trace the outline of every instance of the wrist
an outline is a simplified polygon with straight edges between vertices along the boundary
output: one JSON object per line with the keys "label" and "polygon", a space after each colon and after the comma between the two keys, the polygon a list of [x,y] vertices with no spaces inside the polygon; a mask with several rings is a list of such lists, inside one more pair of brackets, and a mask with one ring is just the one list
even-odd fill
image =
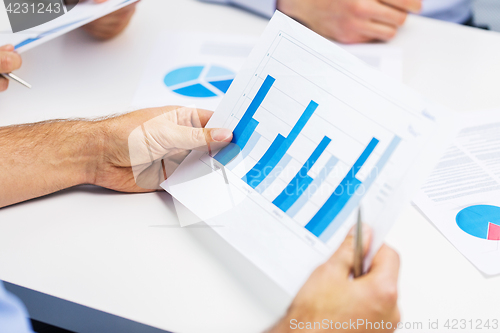
{"label": "wrist", "polygon": [[72,131],[74,131],[74,138],[69,144],[74,153],[72,158],[73,164],[76,168],[77,180],[78,185],[83,184],[95,184],[99,165],[102,163],[105,138],[104,130],[102,125],[102,121],[79,121],[73,125]]}

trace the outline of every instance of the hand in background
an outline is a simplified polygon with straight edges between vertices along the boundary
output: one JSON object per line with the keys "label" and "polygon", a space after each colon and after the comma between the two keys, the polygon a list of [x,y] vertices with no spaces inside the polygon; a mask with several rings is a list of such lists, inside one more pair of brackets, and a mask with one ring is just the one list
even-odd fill
{"label": "hand in background", "polygon": [[208,129],[204,127],[214,112],[190,108],[172,107],[162,107],[141,110],[106,120],[102,121],[99,126],[103,134],[103,140],[102,151],[96,165],[95,177],[91,182],[99,186],[123,192],[145,192],[160,189],[159,184],[165,180],[177,167],[181,163],[191,150],[217,150],[231,141],[232,137],[232,131],[225,129]]}
{"label": "hand in background", "polygon": [[375,40],[386,41],[392,39],[396,34],[398,29],[405,22],[408,12],[418,13],[421,8],[421,0],[312,0],[308,1],[300,0],[278,0],[277,8],[288,15],[297,19],[321,35],[338,41],[342,43],[361,43]]}
{"label": "hand in background", "polygon": [[[364,325],[354,330],[349,328],[340,331],[345,332],[393,332],[400,318],[397,302],[397,286],[399,266],[399,257],[397,253],[386,245],[382,246],[374,258],[371,268],[367,274],[355,279],[349,277],[353,267],[354,249],[354,236],[352,230],[343,243],[328,261],[315,270],[296,296],[285,317],[269,332],[273,333],[296,332],[323,332],[325,329],[300,329],[299,323],[313,322],[325,323],[325,319],[332,325],[351,321],[355,322],[359,319],[373,323],[379,323],[384,322],[385,328],[389,322],[393,329],[367,329]],[[363,231],[364,247],[366,254],[371,236],[370,229],[365,226]]]}
{"label": "hand in background", "polygon": [[[0,73],[9,73],[21,67],[22,61],[21,56],[14,51],[14,46],[10,45],[5,45],[0,47]],[[7,90],[10,81],[0,76],[0,92]]]}
{"label": "hand in background", "polygon": [[[123,8],[87,24],[82,28],[92,36],[98,39],[105,40],[110,39],[116,36],[120,33],[126,28],[135,12],[137,2]],[[97,3],[102,3],[107,0],[93,0]]]}

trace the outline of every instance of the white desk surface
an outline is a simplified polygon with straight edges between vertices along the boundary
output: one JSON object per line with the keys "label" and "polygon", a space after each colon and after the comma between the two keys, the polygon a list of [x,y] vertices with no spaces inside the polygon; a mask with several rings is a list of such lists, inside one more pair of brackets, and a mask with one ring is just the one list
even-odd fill
{"label": "white desk surface", "polygon": [[[257,332],[274,322],[286,307],[289,299],[206,228],[179,228],[171,200],[166,193],[127,195],[90,187],[81,187],[0,210],[0,279],[28,288],[156,327],[177,332]],[[31,91],[13,83],[9,92],[0,95],[0,126],[58,118],[99,116],[128,110],[149,51],[160,31],[200,31],[245,33],[259,35],[266,26],[266,20],[234,8],[201,3],[194,0],[144,0],[139,4],[137,13],[126,32],[114,40],[103,43],[92,40],[80,31],[70,33],[24,54],[24,67],[17,73],[35,86]],[[404,321],[422,321],[425,326],[429,319],[500,319],[500,277],[485,278],[424,218],[413,207],[407,207],[386,240],[399,251],[402,259],[400,301]],[[458,112],[500,107],[500,34],[415,17],[411,17],[392,44],[403,48],[404,54],[404,82],[430,98]]]}

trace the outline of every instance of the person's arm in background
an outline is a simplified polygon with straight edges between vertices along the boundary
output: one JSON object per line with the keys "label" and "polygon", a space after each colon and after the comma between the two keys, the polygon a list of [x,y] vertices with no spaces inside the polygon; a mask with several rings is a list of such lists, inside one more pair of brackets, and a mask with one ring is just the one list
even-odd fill
{"label": "person's arm in background", "polygon": [[[87,24],[82,28],[90,35],[98,39],[105,40],[110,39],[116,36],[126,28],[135,12],[137,1],[112,13]],[[78,4],[78,2],[83,0],[64,0],[64,3],[73,5]],[[92,1],[99,4],[108,1],[106,0],[86,0],[88,1]]]}
{"label": "person's arm in background", "polygon": [[[83,29],[92,36],[98,39],[105,40],[110,39],[116,36],[122,32],[127,26],[136,10],[136,6],[138,2],[136,2],[112,13],[96,20],[84,26]],[[97,3],[101,3],[108,0],[93,0]]]}
{"label": "person's arm in background", "polygon": [[385,41],[392,39],[397,34],[397,29],[403,25],[409,12],[418,13],[421,8],[421,0],[290,0],[201,0],[204,1],[231,4],[245,8],[270,18],[275,8],[296,19],[321,35],[343,43],[358,43],[378,40]]}

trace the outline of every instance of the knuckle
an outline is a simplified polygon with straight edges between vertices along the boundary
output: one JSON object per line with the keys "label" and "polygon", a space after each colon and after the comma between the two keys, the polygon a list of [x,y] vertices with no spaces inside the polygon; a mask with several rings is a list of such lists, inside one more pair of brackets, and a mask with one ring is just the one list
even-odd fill
{"label": "knuckle", "polygon": [[402,26],[406,21],[408,14],[406,13],[402,13],[399,17],[397,21],[397,24],[400,26]]}
{"label": "knuckle", "polygon": [[392,307],[396,305],[398,300],[398,289],[396,285],[388,285],[390,286],[386,286],[382,292],[382,300],[386,306]]}
{"label": "knuckle", "polygon": [[396,36],[397,30],[398,29],[392,28],[390,29],[388,29],[385,33],[383,37],[384,39],[388,40],[392,39]]}
{"label": "knuckle", "polygon": [[359,0],[357,1],[352,1],[350,7],[351,11],[355,16],[359,16],[363,17],[366,16],[369,10],[369,7],[367,1]]}
{"label": "knuckle", "polygon": [[388,259],[392,261],[398,265],[399,267],[400,262],[400,258],[399,254],[395,250],[390,247],[387,246],[387,253]]}
{"label": "knuckle", "polygon": [[197,129],[193,128],[191,132],[191,138],[193,142],[197,143],[201,144],[200,145],[205,143],[205,137],[204,133],[202,129]]}

